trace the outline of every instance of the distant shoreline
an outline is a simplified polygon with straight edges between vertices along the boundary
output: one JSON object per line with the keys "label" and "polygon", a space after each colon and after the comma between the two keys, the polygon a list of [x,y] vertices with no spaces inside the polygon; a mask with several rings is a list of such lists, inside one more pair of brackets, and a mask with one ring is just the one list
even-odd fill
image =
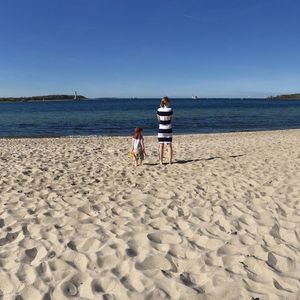
{"label": "distant shoreline", "polygon": [[79,95],[78,95],[75,100],[74,95],[66,95],[60,94],[56,94],[54,95],[45,95],[41,96],[23,97],[4,97],[0,98],[0,102],[25,102],[44,101],[54,101],[71,100],[75,101],[87,99],[85,96]]}
{"label": "distant shoreline", "polygon": [[[159,97],[155,98],[149,97],[134,98],[128,97],[104,97],[88,98],[79,94],[75,100],[74,95],[47,95],[45,96],[19,97],[0,97],[0,103],[6,103],[29,102],[44,102],[42,101],[48,102],[67,101],[90,100],[134,100],[132,101],[141,100],[151,100],[155,99],[159,100]],[[173,97],[170,99],[177,100],[188,100],[190,99],[194,101],[213,100],[264,100],[262,99],[269,100],[300,100],[300,94],[294,94],[290,95],[284,95],[272,96],[261,98],[242,98],[244,97],[238,98],[219,98],[221,97],[215,98],[212,97],[206,98],[207,97],[199,98],[196,100],[188,97],[184,98],[185,97]]]}
{"label": "distant shoreline", "polygon": [[286,94],[274,96],[271,96],[266,99],[270,100],[274,100],[272,99],[277,100],[300,100],[300,93],[295,93],[297,94]]}

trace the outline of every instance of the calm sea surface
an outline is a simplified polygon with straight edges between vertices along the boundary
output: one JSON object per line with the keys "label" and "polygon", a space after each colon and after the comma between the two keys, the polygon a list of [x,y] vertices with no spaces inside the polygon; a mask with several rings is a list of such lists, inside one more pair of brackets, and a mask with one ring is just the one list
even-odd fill
{"label": "calm sea surface", "polygon": [[[71,101],[0,103],[0,137],[20,137],[98,135],[113,136],[131,135],[134,127],[143,127],[145,135],[156,135],[157,131],[156,110],[159,105],[160,99],[101,99],[95,100]],[[174,134],[244,131],[271,130],[279,129],[300,128],[300,101],[291,100],[239,99],[202,99],[198,100],[186,99],[171,99],[171,105],[174,111],[173,130]]]}

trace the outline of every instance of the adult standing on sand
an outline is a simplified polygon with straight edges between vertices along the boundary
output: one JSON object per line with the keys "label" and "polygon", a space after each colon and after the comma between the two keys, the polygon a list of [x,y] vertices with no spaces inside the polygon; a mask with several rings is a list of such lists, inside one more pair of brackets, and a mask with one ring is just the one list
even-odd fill
{"label": "adult standing on sand", "polygon": [[159,159],[161,166],[163,162],[163,158],[164,146],[166,145],[168,146],[169,158],[169,164],[172,164],[173,155],[172,142],[172,121],[173,111],[171,107],[170,106],[170,102],[169,98],[167,96],[163,97],[161,101],[160,106],[157,111],[157,119],[159,123],[158,135],[159,149]]}

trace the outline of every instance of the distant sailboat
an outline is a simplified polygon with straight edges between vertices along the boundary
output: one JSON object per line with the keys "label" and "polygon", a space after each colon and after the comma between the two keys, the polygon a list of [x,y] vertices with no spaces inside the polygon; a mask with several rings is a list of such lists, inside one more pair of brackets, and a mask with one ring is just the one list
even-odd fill
{"label": "distant sailboat", "polygon": [[74,90],[74,100],[78,100],[77,92],[78,91]]}
{"label": "distant sailboat", "polygon": [[193,95],[192,98],[193,100],[197,100],[199,98],[195,95]]}

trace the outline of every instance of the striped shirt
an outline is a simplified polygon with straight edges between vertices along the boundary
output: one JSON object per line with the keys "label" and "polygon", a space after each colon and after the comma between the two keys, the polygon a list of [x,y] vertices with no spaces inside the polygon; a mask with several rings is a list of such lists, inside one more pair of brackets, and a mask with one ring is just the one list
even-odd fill
{"label": "striped shirt", "polygon": [[166,107],[162,107],[158,108],[157,113],[158,119],[159,121],[158,138],[159,143],[172,143],[172,122],[171,124],[173,112],[172,108],[165,106]]}

